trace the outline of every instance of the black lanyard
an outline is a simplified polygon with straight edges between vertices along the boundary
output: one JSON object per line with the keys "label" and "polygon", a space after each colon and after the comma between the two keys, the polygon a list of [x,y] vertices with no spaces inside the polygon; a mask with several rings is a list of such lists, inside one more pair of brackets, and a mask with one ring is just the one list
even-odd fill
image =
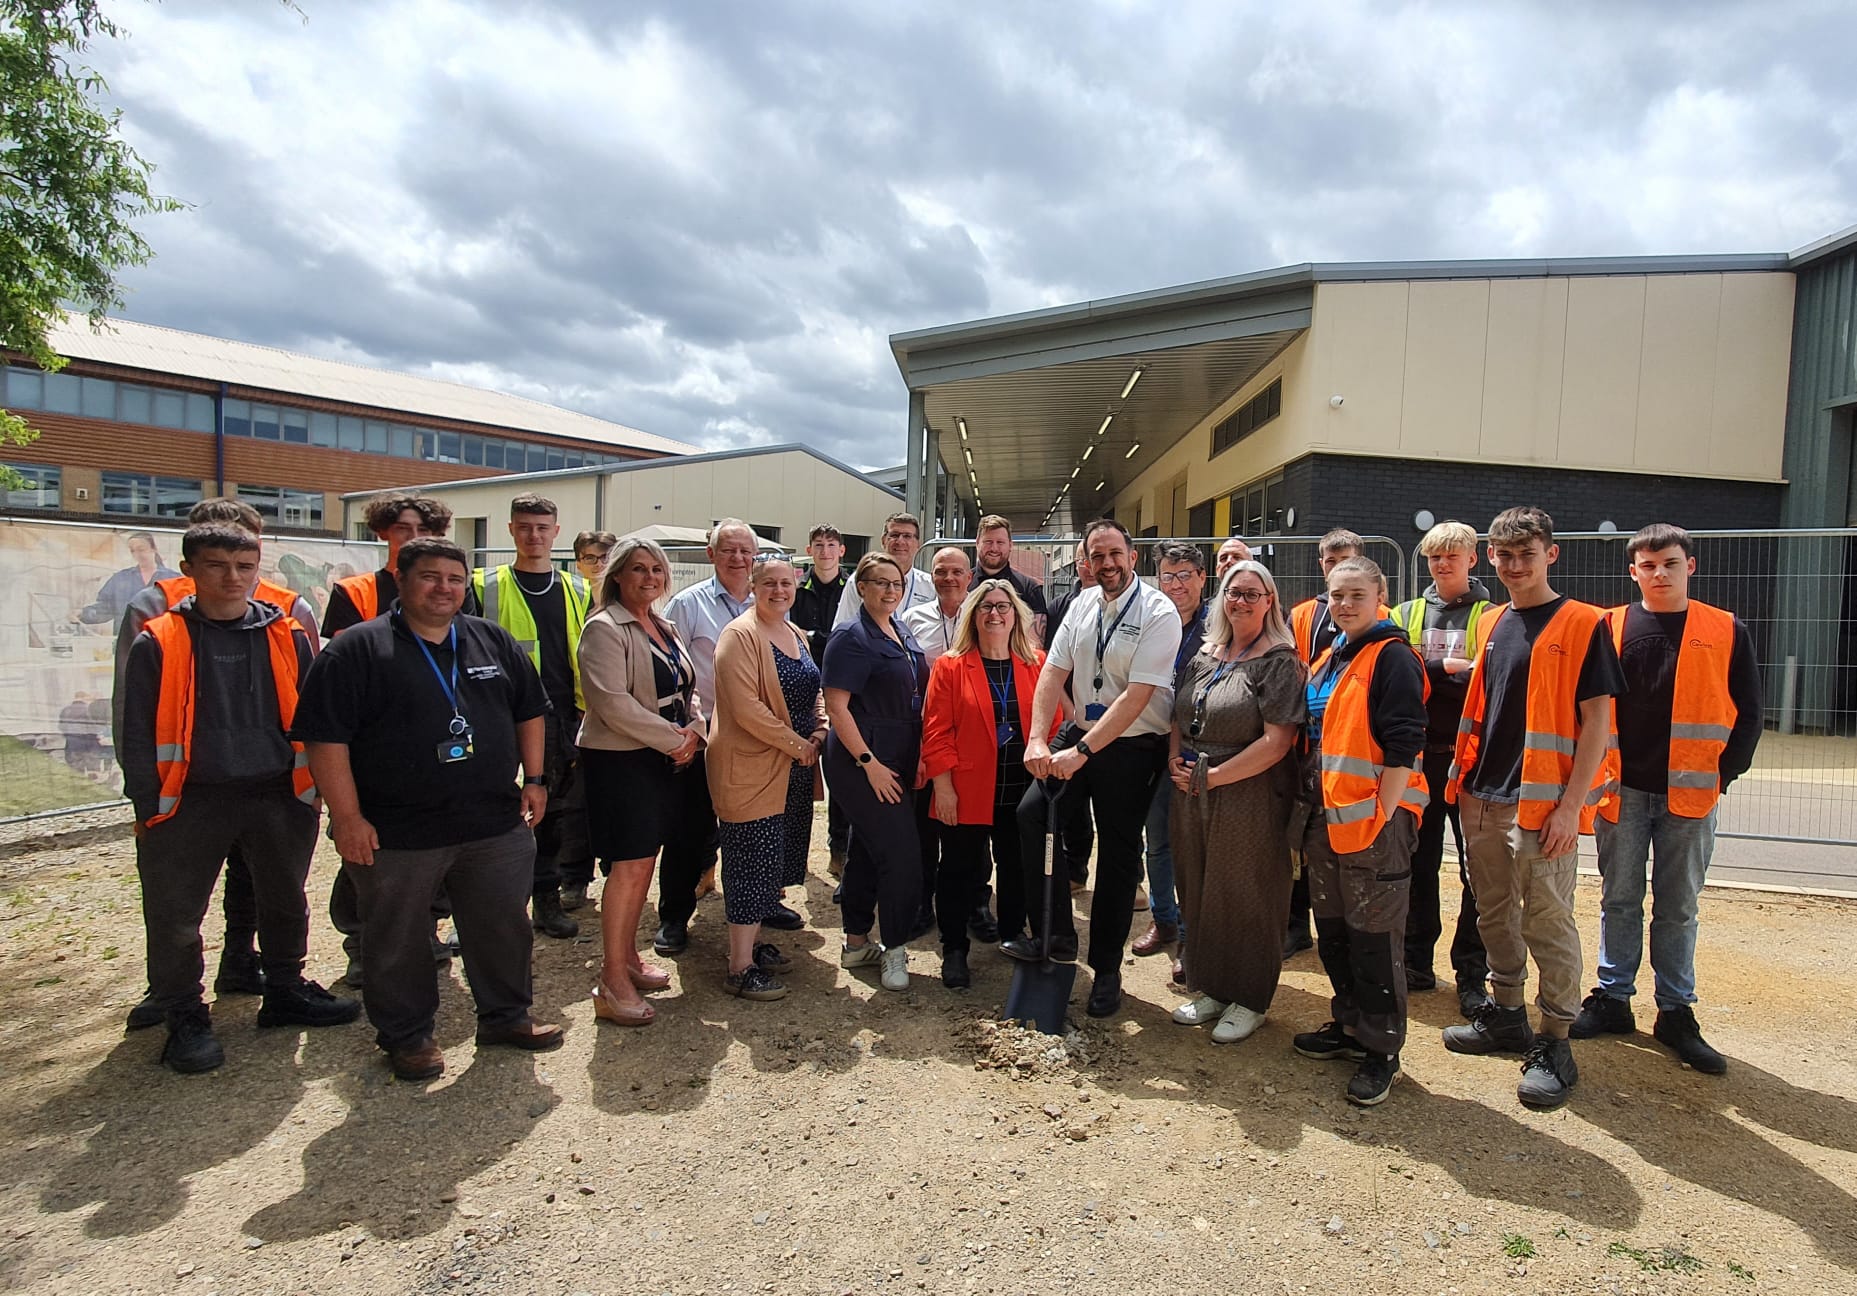
{"label": "black lanyard", "polygon": [[1100,609],[1095,643],[1096,651],[1096,671],[1093,681],[1093,688],[1099,695],[1104,685],[1104,660],[1107,647],[1136,600],[1139,584],[1139,577],[1132,582],[1131,588],[1121,609],[1105,631],[1103,627],[1108,605],[1106,600]]}

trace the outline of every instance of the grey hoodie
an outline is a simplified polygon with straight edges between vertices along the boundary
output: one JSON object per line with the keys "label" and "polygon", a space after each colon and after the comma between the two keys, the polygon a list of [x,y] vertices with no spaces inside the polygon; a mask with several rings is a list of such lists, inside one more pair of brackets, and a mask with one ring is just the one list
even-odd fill
{"label": "grey hoodie", "polygon": [[[214,622],[201,615],[192,596],[182,600],[172,612],[187,623],[194,645],[196,692],[187,784],[262,784],[289,777],[295,755],[280,724],[266,628],[285,615],[271,604],[250,600],[239,622]],[[163,663],[161,644],[145,629],[130,646],[125,672],[120,762],[124,771],[124,790],[142,821],[156,813],[160,782],[155,759],[155,724]],[[301,629],[295,633],[300,680],[310,661],[310,642]]]}

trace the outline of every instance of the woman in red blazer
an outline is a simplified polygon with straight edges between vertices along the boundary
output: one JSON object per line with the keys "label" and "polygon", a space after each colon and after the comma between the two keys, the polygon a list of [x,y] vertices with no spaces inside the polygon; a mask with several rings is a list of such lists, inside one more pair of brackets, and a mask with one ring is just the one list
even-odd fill
{"label": "woman in red blazer", "polygon": [[1002,939],[1021,935],[1026,918],[1016,807],[1031,781],[1023,763],[1025,739],[1031,722],[1033,697],[1044,657],[1031,640],[1032,612],[1007,580],[983,580],[964,602],[948,653],[935,662],[926,691],[923,714],[923,767],[933,786],[932,815],[944,826],[943,857],[936,884],[936,910],[943,943],[943,982],[950,990],[969,987],[967,916],[988,876],[990,839],[998,893],[998,917]]}

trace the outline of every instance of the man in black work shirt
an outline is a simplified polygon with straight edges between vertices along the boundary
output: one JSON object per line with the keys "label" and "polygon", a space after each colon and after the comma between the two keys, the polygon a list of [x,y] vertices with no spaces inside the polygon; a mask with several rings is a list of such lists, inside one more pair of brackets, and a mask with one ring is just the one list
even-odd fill
{"label": "man in black work shirt", "polygon": [[1032,633],[1036,644],[1042,645],[1047,642],[1047,610],[1043,584],[1011,567],[1013,547],[1010,521],[1001,515],[986,515],[980,519],[976,531],[975,567],[968,588],[977,588],[983,580],[1003,579],[1009,582],[1033,613]]}
{"label": "man in black work shirt", "polygon": [[[823,664],[825,648],[833,629],[839,604],[850,577],[841,564],[846,549],[839,529],[829,523],[814,526],[809,535],[808,551],[813,560],[810,571],[797,589],[788,619],[806,635],[815,664]],[[834,800],[828,802],[829,874],[835,878],[842,876],[849,840],[849,822],[839,804]]]}
{"label": "man in black work shirt", "polygon": [[335,844],[355,884],[365,927],[363,1003],[397,1077],[422,1080],[441,1074],[445,1060],[432,1035],[439,1000],[428,948],[431,903],[441,887],[449,894],[463,943],[462,955],[478,1012],[477,1043],[544,1050],[560,1043],[560,1028],[533,1022],[530,964],[533,937],[525,905],[533,879],[534,833],[546,810],[544,734],[548,702],[528,657],[505,630],[459,612],[470,580],[465,553],[447,540],[421,537],[405,543],[396,559],[400,597],[390,614],[348,629],[318,657],[305,682],[291,736],[304,744],[330,814]]}
{"label": "man in black work shirt", "polygon": [[1698,896],[1712,855],[1719,797],[1749,768],[1764,724],[1761,680],[1751,636],[1734,614],[1690,598],[1687,585],[1696,568],[1692,540],[1682,528],[1661,522],[1641,529],[1627,545],[1629,573],[1641,592],[1640,601],[1607,612],[1606,627],[1618,647],[1627,688],[1616,704],[1620,784],[1617,798],[1602,804],[1595,828],[1604,893],[1597,983],[1569,1032],[1575,1039],[1636,1030],[1630,1003],[1642,957],[1647,855],[1654,903],[1649,935],[1657,1012],[1653,1036],[1698,1072],[1725,1072],[1727,1061],[1702,1038],[1693,1013]]}

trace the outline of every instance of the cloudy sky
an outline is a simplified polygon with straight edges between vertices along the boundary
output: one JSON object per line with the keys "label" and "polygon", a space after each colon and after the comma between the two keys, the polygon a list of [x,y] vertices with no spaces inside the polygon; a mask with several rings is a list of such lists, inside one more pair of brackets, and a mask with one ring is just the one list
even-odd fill
{"label": "cloudy sky", "polygon": [[1523,4],[911,3],[900,0],[636,3],[611,0],[300,0],[302,15],[265,0],[116,0],[129,39],[95,49],[133,141],[159,168],[158,187],[193,206],[145,227],[158,259],[129,280],[131,318],[510,390],[709,447],[804,440],[862,467],[900,462],[906,398],[885,340],[893,332],[1313,260],[1789,250],[1857,221],[1857,15],[1847,3]]}

